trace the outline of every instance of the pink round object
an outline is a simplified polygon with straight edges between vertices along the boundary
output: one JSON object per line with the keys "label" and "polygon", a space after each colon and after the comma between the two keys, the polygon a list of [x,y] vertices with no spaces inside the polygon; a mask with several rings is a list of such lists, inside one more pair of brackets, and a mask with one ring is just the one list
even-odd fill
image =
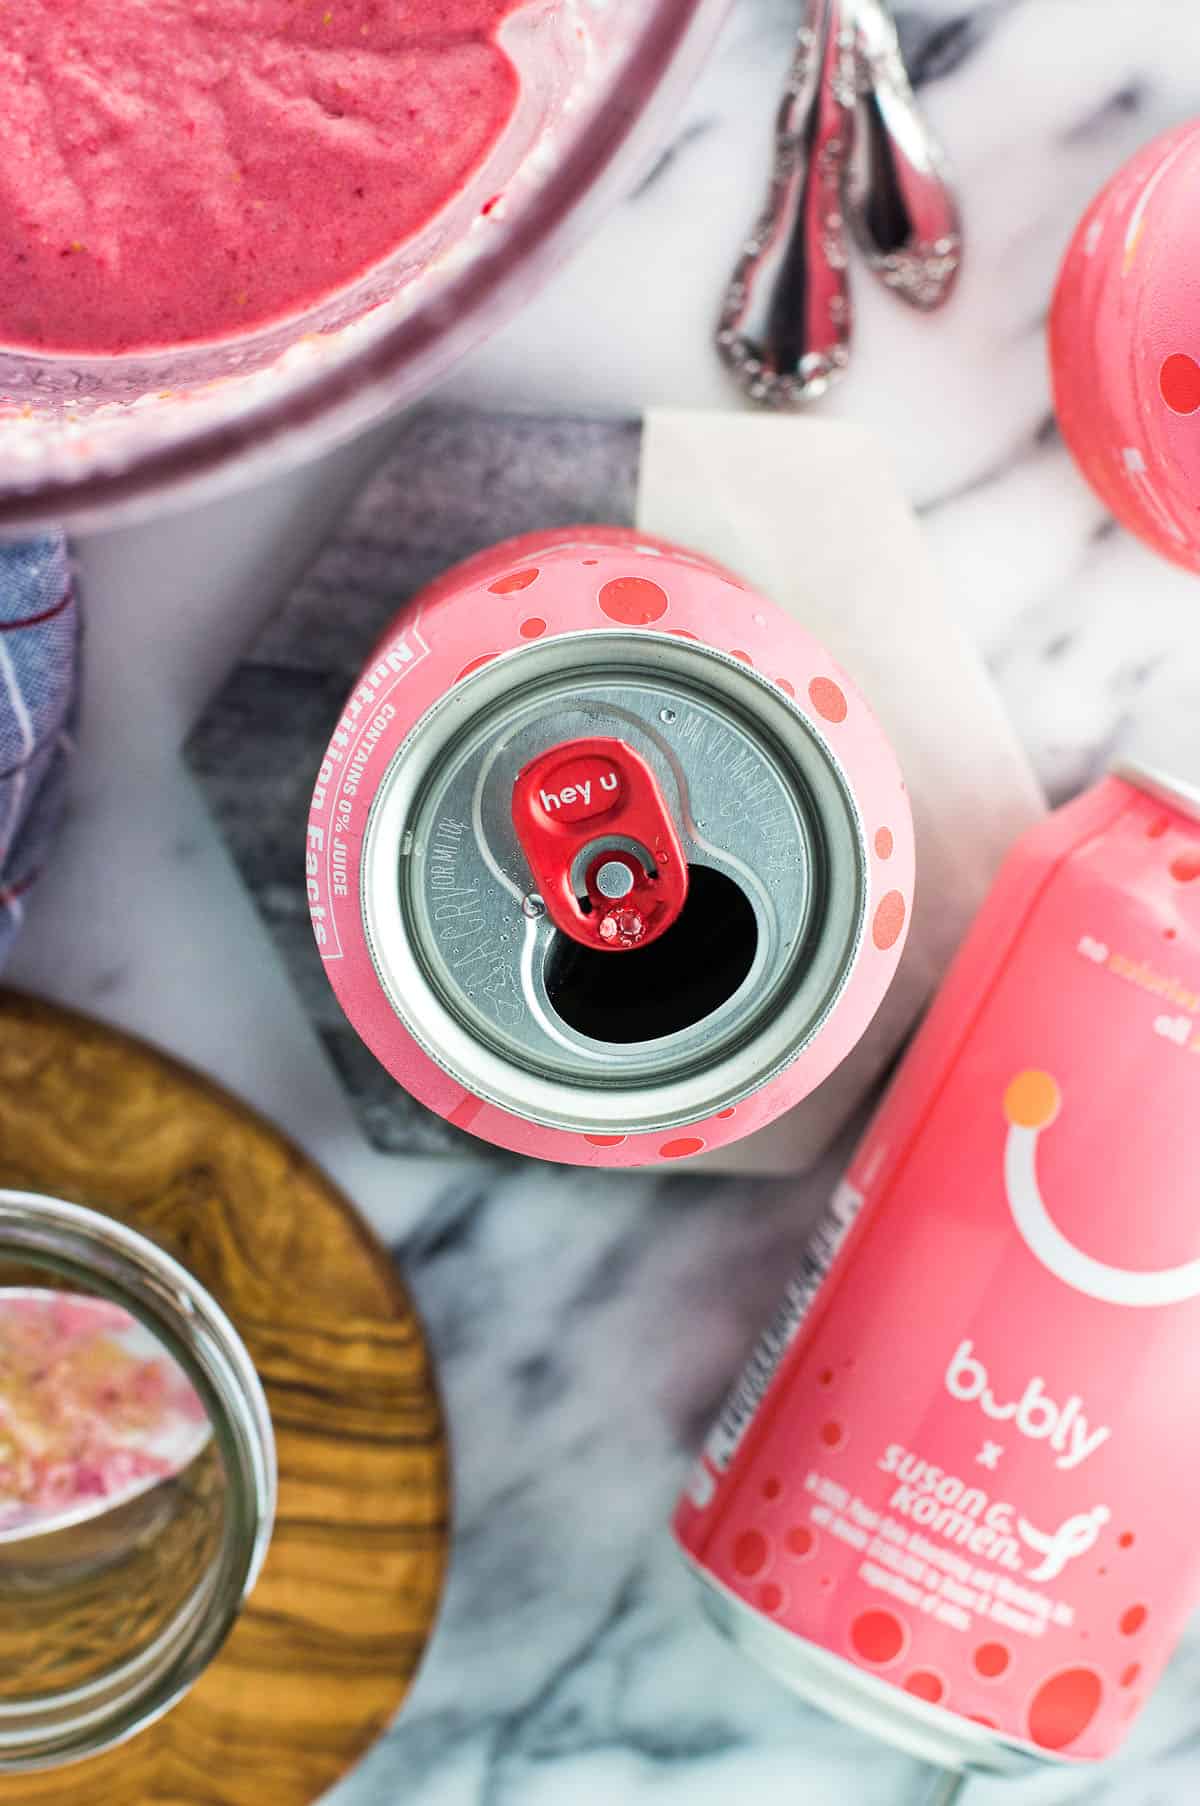
{"label": "pink round object", "polygon": [[[424,590],[380,640],[338,723],[318,776],[308,827],[306,869],[310,913],[326,973],[353,1027],[393,1077],[429,1108],[483,1140],[547,1160],[587,1165],[675,1164],[760,1128],[811,1092],[858,1043],[895,974],[912,909],[913,841],[908,800],[894,756],[873,714],[849,680],[798,623],[705,558],[621,529],[585,527],[514,539],[460,564]],[[468,1088],[441,1049],[425,1045],[406,1023],[381,978],[368,927],[371,881],[364,855],[373,810],[415,729],[460,683],[495,687],[499,658],[510,672],[514,708],[548,643],[583,632],[625,635],[639,646],[652,635],[664,660],[683,656],[681,641],[731,657],[734,647],[749,649],[754,670],[738,661],[739,682],[752,686],[764,717],[781,708],[825,749],[851,801],[863,850],[860,921],[852,959],[830,1008],[807,1041],[747,1097],[714,1096],[702,1108],[649,1131],[607,1115],[560,1128],[518,1113]],[[730,778],[728,810],[759,807],[743,778]],[[868,852],[882,833],[892,848],[885,866]],[[636,951],[597,955],[606,962],[649,958]],[[535,614],[541,627],[532,644],[525,626]]]}
{"label": "pink round object", "polygon": [[1080,468],[1108,508],[1126,526],[1163,555],[1190,569],[1200,569],[1200,230],[1194,199],[1200,168],[1200,123],[1193,122],[1169,132],[1142,149],[1101,191],[1082,218],[1061,268],[1051,313],[1049,343],[1054,399],[1061,431]]}

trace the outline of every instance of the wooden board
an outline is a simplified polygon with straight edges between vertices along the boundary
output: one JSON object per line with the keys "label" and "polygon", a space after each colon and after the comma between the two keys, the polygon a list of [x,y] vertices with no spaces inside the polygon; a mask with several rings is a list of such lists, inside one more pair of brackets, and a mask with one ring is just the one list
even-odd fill
{"label": "wooden board", "polygon": [[278,1444],[280,1487],[276,1530],[258,1588],[219,1658],[176,1710],[119,1750],[48,1773],[0,1778],[0,1799],[28,1806],[306,1806],[360,1756],[398,1708],[422,1654],[439,1598],[447,1546],[447,1459],[440,1410],[421,1330],[391,1261],[329,1181],[276,1131],[220,1089],[160,1053],[93,1021],[0,990],[0,1184],[52,1193],[107,1212],[150,1236],[184,1263],[226,1308],[251,1352],[266,1390]]}

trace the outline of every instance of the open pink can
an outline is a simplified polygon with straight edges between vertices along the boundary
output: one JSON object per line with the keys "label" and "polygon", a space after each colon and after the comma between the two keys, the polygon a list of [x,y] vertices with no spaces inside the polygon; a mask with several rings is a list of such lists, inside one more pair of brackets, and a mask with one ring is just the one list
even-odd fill
{"label": "open pink can", "polygon": [[872,713],[842,672],[796,622],[708,560],[622,530],[582,527],[510,541],[454,569],[419,596],[379,644],[338,722],[318,776],[307,834],[307,890],[321,958],[350,1022],[391,1074],[427,1106],[470,1133],[519,1152],[583,1165],[681,1160],[755,1130],[807,1095],[858,1042],[896,971],[912,904],[913,846],[908,802],[895,760]]}

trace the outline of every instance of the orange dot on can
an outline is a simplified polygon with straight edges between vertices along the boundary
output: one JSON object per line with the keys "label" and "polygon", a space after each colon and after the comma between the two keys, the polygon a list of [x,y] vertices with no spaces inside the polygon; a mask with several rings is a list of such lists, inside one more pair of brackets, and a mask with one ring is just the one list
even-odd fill
{"label": "orange dot on can", "polygon": [[727,1120],[732,1118],[736,1113],[736,1109],[733,1105],[717,1112],[717,1120]]}
{"label": "orange dot on can", "polygon": [[1118,1545],[1125,1550],[1133,1546],[1135,1541],[1135,1537],[1134,1533],[1130,1531],[1122,1532],[1118,1539]]}
{"label": "orange dot on can", "polygon": [[748,665],[753,665],[753,660],[748,652],[743,649],[731,649],[731,656]]}
{"label": "orange dot on can", "polygon": [[539,572],[537,568],[529,568],[503,576],[488,586],[491,593],[502,595],[519,592],[527,588],[537,579]]}
{"label": "orange dot on can", "polygon": [[898,1659],[906,1646],[907,1638],[905,1627],[900,1619],[891,1611],[880,1609],[870,1609],[856,1616],[851,1627],[851,1643],[855,1653],[863,1661],[875,1666],[886,1666]]}
{"label": "orange dot on can", "polygon": [[790,697],[794,698],[796,693],[794,686],[786,677],[776,676],[773,681],[780,690]]}
{"label": "orange dot on can", "polygon": [[705,1144],[703,1140],[697,1137],[682,1137],[664,1143],[659,1150],[660,1157],[666,1159],[679,1159],[691,1156],[703,1150]]}
{"label": "orange dot on can", "polygon": [[946,1691],[945,1684],[941,1677],[929,1670],[915,1670],[903,1681],[903,1689],[910,1694],[929,1703],[937,1704],[944,1698]]}
{"label": "orange dot on can", "polygon": [[766,1612],[774,1614],[782,1608],[784,1601],[784,1595],[782,1587],[773,1582],[766,1582],[759,1590],[759,1601],[762,1607]]}
{"label": "orange dot on can", "polygon": [[535,616],[527,618],[521,622],[519,629],[520,636],[527,639],[539,638],[546,630],[547,623],[544,619]]}
{"label": "orange dot on can", "polygon": [[1170,825],[1168,816],[1160,815],[1154,818],[1146,829],[1147,836],[1154,839],[1163,837]]}
{"label": "orange dot on can", "polygon": [[459,671],[454,681],[461,681],[478,670],[498,656],[497,652],[489,652],[478,657],[471,661]]}
{"label": "orange dot on can", "polygon": [[890,858],[894,849],[894,839],[892,833],[887,827],[878,829],[874,838],[874,845],[877,856],[882,860],[886,860]]}
{"label": "orange dot on can", "polygon": [[818,1374],[818,1382],[821,1386],[826,1387],[832,1385],[835,1377],[834,1369],[826,1367]]}
{"label": "orange dot on can", "polygon": [[873,921],[872,936],[875,946],[884,952],[894,946],[901,936],[906,916],[906,904],[900,891],[890,891],[883,896],[876,909]]}
{"label": "orange dot on can", "polygon": [[809,683],[808,692],[811,703],[818,714],[836,725],[845,720],[848,710],[846,698],[840,687],[830,679],[818,676]]}
{"label": "orange dot on can", "polygon": [[732,1558],[734,1570],[740,1575],[749,1578],[755,1576],[766,1566],[769,1556],[769,1545],[765,1536],[757,1529],[748,1529],[740,1533],[734,1542]]}
{"label": "orange dot on can", "polygon": [[988,1729],[995,1730],[999,1728],[995,1720],[984,1715],[976,1714],[968,1715],[970,1721]]}
{"label": "orange dot on can", "polygon": [[1178,855],[1172,862],[1170,868],[1171,875],[1180,883],[1190,883],[1200,876],[1200,849]]}
{"label": "orange dot on can", "polygon": [[822,1425],[820,1431],[820,1439],[827,1447],[834,1448],[841,1446],[845,1439],[845,1432],[842,1425],[834,1420],[829,1420]]}
{"label": "orange dot on can", "polygon": [[1144,1604],[1137,1604],[1127,1609],[1122,1615],[1119,1621],[1119,1628],[1124,1635],[1131,1636],[1140,1632],[1147,1620],[1148,1612]]}
{"label": "orange dot on can", "polygon": [[1129,1688],[1135,1684],[1141,1673],[1141,1665],[1135,1662],[1127,1666],[1123,1671],[1120,1677],[1120,1684],[1122,1688]]}
{"label": "orange dot on can", "polygon": [[690,631],[677,628],[673,628],[668,630],[672,636],[684,639],[690,641],[698,641],[698,636]]}
{"label": "orange dot on can", "polygon": [[1099,1675],[1092,1669],[1072,1668],[1057,1672],[1046,1679],[1035,1692],[1028,1711],[1029,1734],[1033,1742],[1045,1749],[1060,1750],[1075,1742],[1092,1721],[1101,1703],[1103,1688]]}
{"label": "orange dot on can", "polygon": [[1006,1120],[1015,1127],[1039,1130],[1046,1127],[1057,1117],[1061,1103],[1061,1096],[1057,1082],[1050,1074],[1033,1068],[1020,1073],[1010,1081],[1004,1093],[1003,1108]]}
{"label": "orange dot on can", "polygon": [[610,619],[629,626],[647,625],[661,618],[667,612],[668,600],[666,593],[657,583],[643,577],[625,577],[611,580],[602,586],[599,596],[600,608]]}
{"label": "orange dot on can", "polygon": [[816,1535],[808,1526],[798,1525],[791,1528],[786,1532],[784,1540],[788,1553],[800,1559],[808,1558],[816,1549]]}
{"label": "orange dot on can", "polygon": [[782,1481],[776,1476],[770,1476],[764,1481],[762,1489],[763,1495],[767,1500],[773,1500],[778,1498],[782,1492]]}
{"label": "orange dot on can", "polygon": [[1168,407],[1177,414],[1191,414],[1200,409],[1200,364],[1187,353],[1178,352],[1167,357],[1160,368],[1159,377],[1160,394]]}
{"label": "orange dot on can", "polygon": [[1006,1646],[998,1642],[986,1642],[974,1650],[973,1663],[976,1670],[984,1679],[997,1679],[1007,1671],[1011,1662],[1011,1654]]}
{"label": "orange dot on can", "polygon": [[594,1146],[601,1147],[609,1147],[621,1145],[627,1140],[627,1136],[620,1134],[614,1135],[592,1134],[585,1134],[584,1140]]}

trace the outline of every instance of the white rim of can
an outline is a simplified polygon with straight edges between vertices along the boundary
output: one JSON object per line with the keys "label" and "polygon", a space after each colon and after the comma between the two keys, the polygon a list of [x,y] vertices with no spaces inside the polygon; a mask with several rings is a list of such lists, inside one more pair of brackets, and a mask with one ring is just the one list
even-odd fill
{"label": "white rim of can", "polygon": [[1154,767],[1134,761],[1120,761],[1111,768],[1111,775],[1119,779],[1168,806],[1172,806],[1195,820],[1200,821],[1200,784],[1194,784]]}

